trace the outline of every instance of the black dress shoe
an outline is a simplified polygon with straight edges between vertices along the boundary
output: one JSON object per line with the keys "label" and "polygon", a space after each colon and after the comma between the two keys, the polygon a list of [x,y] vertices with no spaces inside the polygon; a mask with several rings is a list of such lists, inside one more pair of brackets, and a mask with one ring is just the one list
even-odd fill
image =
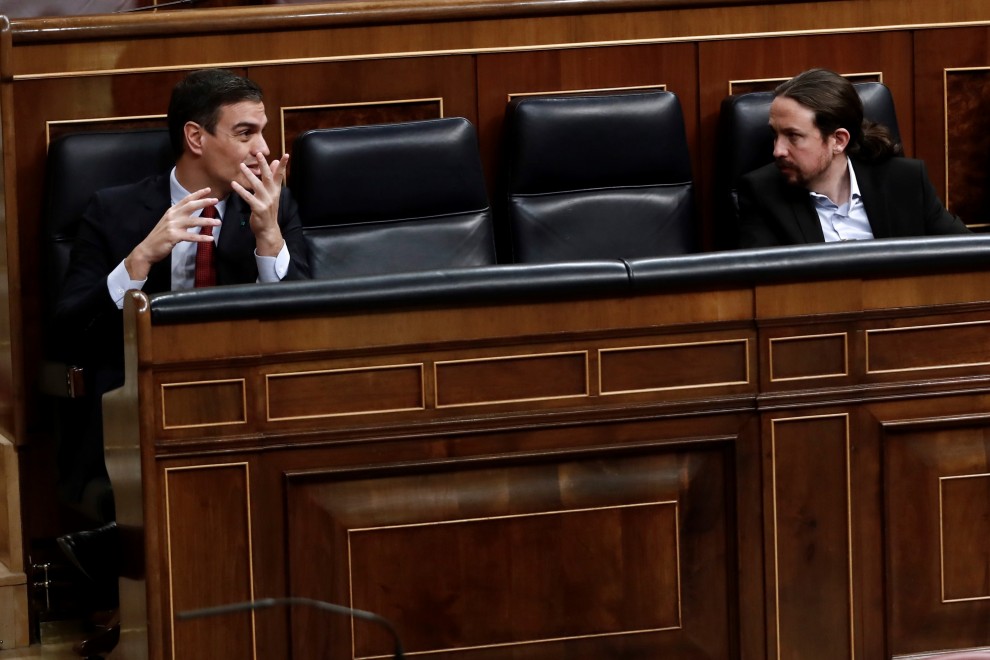
{"label": "black dress shoe", "polygon": [[113,650],[119,642],[120,634],[120,628],[119,611],[115,611],[106,622],[89,636],[74,646],[73,651],[77,654],[86,658],[94,658],[103,656]]}
{"label": "black dress shoe", "polygon": [[96,529],[76,532],[58,537],[57,543],[69,561],[87,577],[95,583],[102,586],[115,584],[119,575],[121,552],[119,530],[114,521]]}

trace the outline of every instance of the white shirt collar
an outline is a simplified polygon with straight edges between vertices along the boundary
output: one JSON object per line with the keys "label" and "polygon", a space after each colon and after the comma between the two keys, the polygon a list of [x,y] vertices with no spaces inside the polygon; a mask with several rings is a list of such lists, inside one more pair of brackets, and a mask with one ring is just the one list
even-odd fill
{"label": "white shirt collar", "polygon": [[[178,181],[176,175],[176,168],[172,167],[169,178],[171,205],[175,204],[190,194]],[[226,197],[217,203],[216,207],[219,217],[224,217],[226,204]]]}

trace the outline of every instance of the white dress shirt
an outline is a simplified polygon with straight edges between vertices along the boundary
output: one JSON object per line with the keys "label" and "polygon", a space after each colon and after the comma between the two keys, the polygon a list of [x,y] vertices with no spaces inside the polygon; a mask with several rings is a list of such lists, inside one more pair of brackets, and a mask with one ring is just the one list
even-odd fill
{"label": "white dress shirt", "polygon": [[[173,248],[171,255],[171,291],[193,289],[195,278],[196,242],[180,241]],[[271,282],[280,281],[286,275],[290,261],[290,255],[286,244],[283,245],[277,257],[261,256],[255,253],[260,282]],[[118,308],[122,310],[124,295],[129,289],[143,289],[147,279],[139,280],[132,280],[127,271],[123,260],[107,277],[108,291]],[[170,174],[170,193],[172,205],[190,194],[178,183],[174,167]],[[226,199],[218,202],[216,206],[219,218],[223,218],[226,208]],[[213,235],[215,245],[219,238],[221,226],[215,226]],[[199,227],[192,227],[188,230],[194,233],[199,231]]]}
{"label": "white dress shirt", "polygon": [[840,207],[826,196],[815,192],[810,192],[822,229],[826,242],[831,242],[870,239],[874,238],[862,199],[855,172],[850,161],[847,156],[847,169],[850,180],[850,199]]}

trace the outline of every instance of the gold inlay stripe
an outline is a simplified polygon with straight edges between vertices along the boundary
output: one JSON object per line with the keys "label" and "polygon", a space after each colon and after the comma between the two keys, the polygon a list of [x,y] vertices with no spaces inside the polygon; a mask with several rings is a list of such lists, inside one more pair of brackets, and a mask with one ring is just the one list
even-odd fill
{"label": "gold inlay stripe", "polygon": [[50,138],[52,126],[61,125],[79,125],[140,120],[145,120],[158,119],[165,120],[168,116],[164,114],[154,114],[152,115],[112,116],[93,118],[50,120],[45,121],[45,136],[46,148],[50,145],[51,137]]}
{"label": "gold inlay stripe", "polygon": [[284,106],[280,108],[280,131],[282,146],[282,153],[287,153],[285,133],[285,117],[287,112],[324,109],[395,105],[410,105],[415,103],[434,102],[438,103],[440,119],[444,117],[443,97],[426,97],[420,98],[340,103],[319,104],[299,106]]}
{"label": "gold inlay stripe", "polygon": [[[750,79],[728,80],[728,95],[732,95],[735,93],[733,89],[734,85],[740,85],[758,83],[766,83],[770,82],[781,83],[790,79],[789,75],[784,77],[758,78]],[[842,76],[850,79],[866,77],[877,77],[882,84],[883,80],[883,75],[882,71],[876,71],[872,72],[841,73]]]}
{"label": "gold inlay stripe", "polygon": [[623,87],[591,88],[583,89],[553,90],[529,92],[511,92],[507,94],[507,101],[510,102],[516,98],[539,96],[550,96],[557,97],[599,93],[622,92],[647,91],[666,91],[667,87],[666,84],[657,84],[655,85],[647,85]]}
{"label": "gold inlay stripe", "polygon": [[84,77],[159,72],[190,71],[208,67],[227,68],[375,60],[467,54],[492,54],[548,50],[608,47],[612,46],[702,42],[801,36],[860,34],[919,30],[924,29],[966,27],[980,27],[990,25],[988,20],[899,24],[860,27],[770,31],[746,33],[688,35],[635,39],[619,39],[577,42],[539,43],[514,46],[488,47],[472,47],[394,52],[378,52],[342,55],[250,60],[235,60],[222,62],[206,61],[179,65],[134,67],[86,70],[71,70],[47,73],[17,74],[13,75],[13,81],[74,77]]}

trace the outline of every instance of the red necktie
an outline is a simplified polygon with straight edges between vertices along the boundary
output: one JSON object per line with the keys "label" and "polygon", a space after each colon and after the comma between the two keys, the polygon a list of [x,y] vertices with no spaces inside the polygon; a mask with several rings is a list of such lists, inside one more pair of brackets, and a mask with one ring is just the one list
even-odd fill
{"label": "red necktie", "polygon": [[[214,260],[214,240],[197,243],[194,286],[197,288],[207,286],[214,286],[216,282],[216,274]],[[210,206],[203,209],[201,217],[206,218],[218,218],[215,206]],[[212,236],[214,228],[213,226],[202,226],[200,234]]]}

